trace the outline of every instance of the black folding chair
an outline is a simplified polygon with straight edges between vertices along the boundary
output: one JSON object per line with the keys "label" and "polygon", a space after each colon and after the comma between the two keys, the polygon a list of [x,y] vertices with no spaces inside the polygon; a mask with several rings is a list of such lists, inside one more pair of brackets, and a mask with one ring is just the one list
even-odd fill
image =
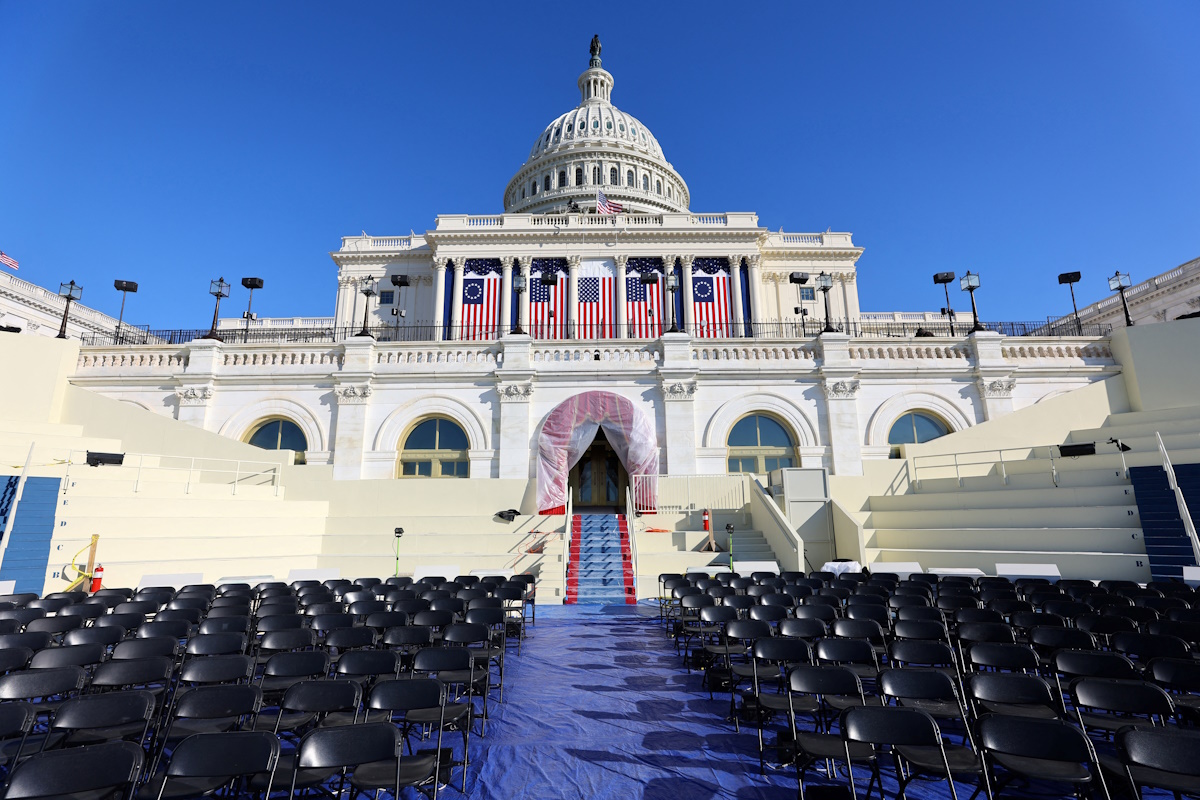
{"label": "black folding chair", "polygon": [[[1028,718],[989,713],[979,720],[979,742],[989,783],[995,798],[1002,786],[1016,776],[1067,785],[1095,796],[1094,788],[1098,785],[1105,800],[1110,797],[1095,751],[1090,740],[1079,728],[1060,720]],[[997,768],[1003,768],[1004,774],[997,774]]]}
{"label": "black folding chair", "polygon": [[127,792],[137,781],[144,763],[144,753],[141,746],[132,742],[119,741],[66,750],[56,750],[39,753],[16,765],[10,777],[4,796],[6,800],[32,800],[36,798],[65,797],[95,797],[118,791]]}
{"label": "black folding chair", "polygon": [[1117,731],[1116,740],[1120,760],[1135,797],[1141,798],[1141,788],[1146,787],[1170,791],[1178,798],[1185,794],[1193,796],[1200,795],[1200,732],[1175,728],[1150,728],[1134,726]]}

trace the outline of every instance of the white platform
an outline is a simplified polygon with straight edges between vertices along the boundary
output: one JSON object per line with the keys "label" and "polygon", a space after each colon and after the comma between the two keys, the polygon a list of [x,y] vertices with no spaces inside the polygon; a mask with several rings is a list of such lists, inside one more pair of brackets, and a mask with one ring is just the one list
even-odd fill
{"label": "white platform", "polygon": [[306,569],[294,569],[290,570],[286,579],[288,583],[303,580],[315,580],[320,581],[331,580],[335,580],[341,577],[339,568],[308,568]]}
{"label": "white platform", "polygon": [[997,563],[996,565],[996,575],[1002,577],[1006,577],[1012,580],[1027,578],[1046,578],[1054,581],[1062,578],[1057,564],[1015,563]]}

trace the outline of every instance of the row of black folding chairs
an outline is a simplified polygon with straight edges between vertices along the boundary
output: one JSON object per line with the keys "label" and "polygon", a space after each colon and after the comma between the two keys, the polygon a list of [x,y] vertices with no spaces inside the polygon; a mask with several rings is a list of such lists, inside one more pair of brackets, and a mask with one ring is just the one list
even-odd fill
{"label": "row of black folding chairs", "polygon": [[[787,714],[792,740],[798,743],[815,736],[808,751],[798,744],[787,757],[796,761],[798,777],[814,762],[833,757],[845,743],[828,734],[836,712],[855,705],[891,702],[921,709],[937,717],[957,719],[966,730],[964,742],[972,740],[972,730],[986,714],[1003,714],[1077,726],[1069,736],[1078,743],[1081,731],[1111,732],[1138,722],[1163,725],[1175,720],[1176,707],[1171,695],[1158,686],[1141,680],[1128,661],[1116,654],[1063,651],[1052,660],[1057,677],[1072,678],[1068,692],[1057,691],[1039,676],[1023,672],[977,672],[963,679],[947,648],[943,668],[916,669],[895,659],[892,663],[905,668],[880,669],[872,650],[863,640],[829,638],[817,641],[813,648],[804,639],[775,636],[765,621],[734,618],[707,639],[704,649],[714,662],[705,675],[711,692],[719,682],[728,686],[731,716],[737,728],[739,714],[758,720],[760,769],[764,752],[763,727],[770,713]],[[960,771],[984,774],[987,748],[972,746],[954,754],[952,763],[969,764]],[[814,717],[814,731],[799,731],[796,722],[797,710]],[[906,767],[897,773],[902,785],[914,772]],[[735,707],[739,692],[745,695],[742,709]],[[1076,755],[1092,747],[1084,735],[1085,749],[1075,748]],[[992,724],[993,733],[1008,722]],[[752,684],[748,689],[738,690],[741,683]],[[775,685],[775,694],[763,689]],[[808,695],[797,703],[796,694]],[[965,701],[959,686],[966,686]],[[865,692],[864,681],[873,689]]]}
{"label": "row of black folding chairs", "polygon": [[[432,676],[382,680],[367,688],[353,681],[311,681],[293,685],[284,695],[278,715],[262,715],[262,689],[246,685],[202,687],[182,695],[160,732],[153,729],[154,694],[141,690],[65,699],[56,705],[43,732],[33,732],[41,710],[33,703],[0,703],[0,736],[6,761],[12,762],[6,778],[4,797],[93,796],[119,791],[154,798],[191,797],[215,793],[221,790],[269,793],[286,788],[289,796],[323,786],[340,794],[347,784],[356,792],[387,790],[395,798],[402,787],[430,788],[434,797],[454,767],[461,767],[465,793],[470,707],[452,700],[446,682]],[[456,761],[451,747],[443,747],[444,733],[463,732],[462,758]],[[412,737],[435,742],[433,749],[417,750]],[[21,756],[34,738],[41,740],[36,752]],[[284,755],[280,743],[294,743],[293,752]]]}

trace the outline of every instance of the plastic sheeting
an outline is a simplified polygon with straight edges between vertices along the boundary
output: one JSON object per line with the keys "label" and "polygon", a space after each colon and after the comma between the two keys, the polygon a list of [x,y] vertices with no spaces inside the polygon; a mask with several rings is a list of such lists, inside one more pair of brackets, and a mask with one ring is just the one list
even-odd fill
{"label": "plastic sheeting", "polygon": [[631,476],[641,474],[654,475],[658,474],[658,448],[653,422],[628,399],[608,392],[590,391],[578,395],[562,403],[551,412],[544,425],[539,439],[537,471],[537,506],[541,514],[563,513],[566,503],[568,474],[594,440],[598,430],[602,428],[622,464]]}

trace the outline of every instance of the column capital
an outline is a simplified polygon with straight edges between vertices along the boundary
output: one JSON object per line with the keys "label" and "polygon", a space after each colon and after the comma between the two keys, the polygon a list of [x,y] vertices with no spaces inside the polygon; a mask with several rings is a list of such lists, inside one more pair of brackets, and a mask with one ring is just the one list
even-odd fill
{"label": "column capital", "polygon": [[758,269],[761,265],[762,256],[758,253],[754,253],[744,257],[746,257],[749,267],[753,269]]}
{"label": "column capital", "polygon": [[860,385],[858,379],[851,379],[833,380],[828,378],[822,381],[822,389],[827,399],[854,399],[857,395]]}
{"label": "column capital", "polygon": [[694,261],[695,257],[694,255],[683,255],[679,257],[685,269],[690,269]]}
{"label": "column capital", "polygon": [[433,260],[433,266],[436,271],[444,271],[447,266],[449,259],[445,257],[435,257]]}
{"label": "column capital", "polygon": [[628,261],[629,255],[616,255],[614,258],[615,264],[618,268],[623,269],[626,267]]}
{"label": "column capital", "polygon": [[501,403],[516,402],[529,402],[534,391],[534,385],[531,380],[523,381],[503,383],[498,383],[496,389],[498,397]]}
{"label": "column capital", "polygon": [[213,396],[213,390],[210,384],[203,386],[194,386],[182,387],[175,392],[179,405],[187,407],[206,406],[208,402]]}
{"label": "column capital", "polygon": [[362,405],[368,403],[373,390],[369,384],[349,384],[337,386],[334,390],[336,399],[338,405]]}
{"label": "column capital", "polygon": [[745,256],[741,254],[727,255],[727,259],[731,270],[735,269],[740,269],[742,260]]}
{"label": "column capital", "polygon": [[512,256],[513,266],[519,270],[524,270],[529,268],[532,260],[530,256]]}
{"label": "column capital", "polygon": [[977,384],[981,396],[985,398],[1011,398],[1016,382],[1012,375],[988,379],[984,377],[977,379]]}
{"label": "column capital", "polygon": [[682,380],[684,381],[663,382],[662,386],[662,390],[665,400],[672,401],[688,401],[692,400],[697,388],[697,382],[693,380]]}
{"label": "column capital", "polygon": [[465,258],[457,257],[453,259],[452,258],[454,266],[454,272],[459,275],[463,273],[465,266]]}
{"label": "column capital", "polygon": [[569,269],[578,269],[581,263],[581,257],[578,255],[570,255],[565,259],[567,260]]}
{"label": "column capital", "polygon": [[678,257],[678,256],[673,254],[662,256],[664,270],[672,270]]}

